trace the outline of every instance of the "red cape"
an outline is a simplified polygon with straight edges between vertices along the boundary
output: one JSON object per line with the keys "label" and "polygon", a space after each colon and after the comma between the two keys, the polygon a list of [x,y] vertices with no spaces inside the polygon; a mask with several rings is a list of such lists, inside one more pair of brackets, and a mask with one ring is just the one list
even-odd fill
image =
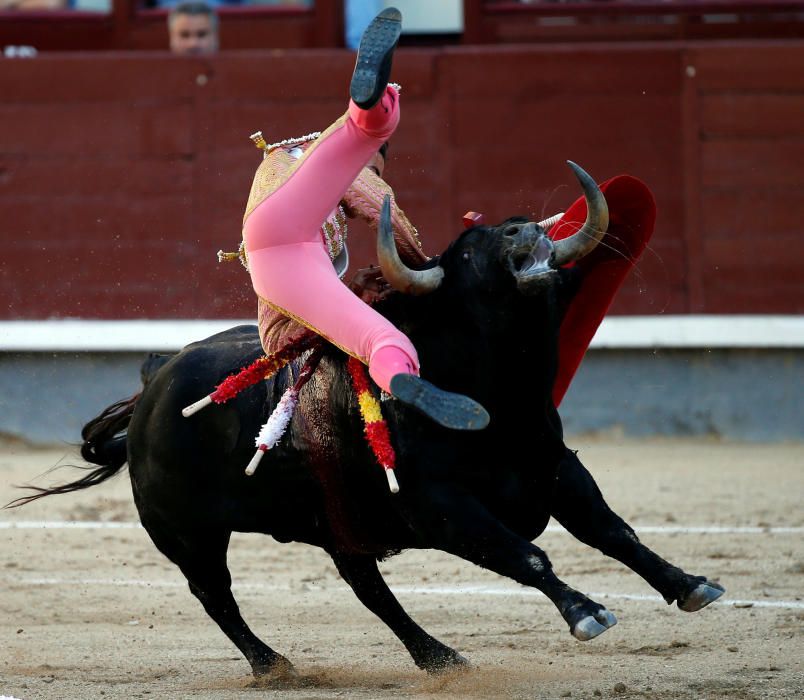
{"label": "red cape", "polygon": [[[553,399],[556,406],[560,404],[593,337],[609,308],[618,289],[629,272],[639,259],[653,232],[656,215],[656,205],[652,194],[644,183],[630,175],[619,175],[603,183],[600,187],[608,203],[610,222],[607,233],[594,251],[576,263],[583,272],[582,282],[563,319],[559,336],[559,368],[553,391]],[[557,240],[575,233],[586,219],[586,203],[582,196],[568,208],[563,217],[550,231],[550,237]]]}

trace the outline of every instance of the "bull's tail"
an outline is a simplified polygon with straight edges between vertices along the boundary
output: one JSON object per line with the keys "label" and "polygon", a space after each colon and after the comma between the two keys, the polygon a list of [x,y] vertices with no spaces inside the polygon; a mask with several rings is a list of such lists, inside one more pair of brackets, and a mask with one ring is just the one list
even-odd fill
{"label": "bull's tail", "polygon": [[90,472],[75,481],[47,488],[28,485],[21,487],[35,493],[16,499],[5,506],[7,508],[22,506],[45,496],[68,493],[84,489],[103,482],[118,472],[125,464],[127,460],[126,432],[140,394],[118,402],[108,407],[98,416],[87,423],[82,430],[81,454],[84,460],[99,466],[95,468],[89,467],[77,467]]}
{"label": "bull's tail", "polygon": [[100,470],[94,470],[93,474],[98,471],[111,470],[111,473],[99,475],[98,479],[86,485],[91,486],[104,480],[120,469],[127,462],[126,432],[140,394],[136,394],[130,398],[118,402],[108,407],[98,416],[90,421],[83,427],[81,435],[83,440],[81,448],[81,455],[85,461],[102,466]]}

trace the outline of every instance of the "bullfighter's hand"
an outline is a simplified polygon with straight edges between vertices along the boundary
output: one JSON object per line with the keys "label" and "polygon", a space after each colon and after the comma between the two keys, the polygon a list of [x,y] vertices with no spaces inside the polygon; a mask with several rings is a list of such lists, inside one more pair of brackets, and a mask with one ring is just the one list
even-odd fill
{"label": "bullfighter's hand", "polygon": [[386,298],[392,291],[391,287],[382,275],[382,270],[377,266],[371,265],[367,268],[362,268],[357,270],[348,287],[365,302],[370,305],[374,304]]}

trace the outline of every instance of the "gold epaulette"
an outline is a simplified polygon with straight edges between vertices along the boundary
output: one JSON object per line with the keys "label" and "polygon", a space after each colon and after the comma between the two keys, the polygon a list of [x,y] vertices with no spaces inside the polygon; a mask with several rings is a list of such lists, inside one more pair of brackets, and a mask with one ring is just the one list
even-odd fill
{"label": "gold epaulette", "polygon": [[217,251],[217,258],[219,263],[224,262],[228,262],[236,260],[239,260],[246,270],[248,270],[248,260],[244,242],[241,241],[237,252],[225,252],[222,250]]}
{"label": "gold epaulette", "polygon": [[265,140],[261,131],[258,131],[252,134],[248,137],[253,141],[256,147],[260,150],[264,151],[268,148],[268,144]]}

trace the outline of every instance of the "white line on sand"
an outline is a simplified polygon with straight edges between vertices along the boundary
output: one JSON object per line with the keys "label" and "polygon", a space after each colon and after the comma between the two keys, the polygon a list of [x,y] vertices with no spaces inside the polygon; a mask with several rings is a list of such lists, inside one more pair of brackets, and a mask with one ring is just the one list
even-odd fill
{"label": "white line on sand", "polygon": [[135,529],[142,528],[141,524],[137,522],[93,521],[0,521],[0,529]]}
{"label": "white line on sand", "polygon": [[[636,533],[655,534],[804,534],[804,527],[729,526],[704,525],[700,526],[674,526],[635,526]],[[138,529],[143,526],[137,522],[93,521],[0,521],[0,529]],[[545,533],[568,533],[562,526],[552,525],[545,528]]]}
{"label": "white line on sand", "polygon": [[[410,595],[535,597],[546,598],[541,592],[533,589],[467,583],[448,586],[391,586],[394,593],[401,595]],[[7,585],[12,584],[18,586],[110,586],[164,588],[184,588],[187,584],[182,581],[108,578],[93,578],[79,579],[50,577],[46,578],[26,577],[13,578],[7,577],[2,581]],[[713,604],[747,608],[771,608],[804,609],[804,601],[774,600],[726,599]],[[630,600],[628,601],[665,603],[660,596],[653,595],[601,592],[588,592],[588,596],[595,599]],[[256,582],[233,583],[234,590],[285,591],[293,590],[290,585],[267,584]],[[306,584],[305,593],[315,592],[328,594],[351,592],[346,586],[330,586],[322,587]]]}
{"label": "white line on sand", "polygon": [[[467,584],[452,586],[402,586],[392,588],[398,594],[510,596],[544,596],[540,592],[532,589],[501,587]],[[642,526],[635,529],[640,533],[673,534],[795,534],[804,532],[803,527],[701,526]],[[161,581],[130,579],[98,579],[27,578],[23,579],[7,579],[6,583],[26,585],[75,585],[126,586],[163,588],[170,587],[184,587],[186,583],[178,581]],[[90,521],[0,521],[0,529],[142,529],[141,523],[133,522]],[[752,607],[804,609],[804,602],[777,600],[723,600],[716,604],[744,607]],[[622,600],[662,602],[660,596],[621,593],[593,592],[588,594],[593,598],[604,598]],[[242,583],[232,586],[237,589],[277,590],[289,588],[275,585],[256,583]],[[547,526],[545,533],[566,533],[565,529],[559,526]],[[312,586],[310,590],[347,591],[347,588],[334,588],[318,589]]]}
{"label": "white line on sand", "polygon": [[[393,587],[394,592],[399,594],[410,593],[421,594],[454,595],[523,596],[545,596],[541,592],[531,589],[517,589],[505,587],[486,586],[456,585],[457,586],[429,587],[416,586],[406,587]],[[739,607],[755,607],[804,609],[804,602],[800,601],[770,600],[745,600],[725,599],[714,604],[721,605],[729,605]],[[657,602],[664,604],[664,600],[660,596],[654,595],[598,592],[585,593],[592,598]]]}

